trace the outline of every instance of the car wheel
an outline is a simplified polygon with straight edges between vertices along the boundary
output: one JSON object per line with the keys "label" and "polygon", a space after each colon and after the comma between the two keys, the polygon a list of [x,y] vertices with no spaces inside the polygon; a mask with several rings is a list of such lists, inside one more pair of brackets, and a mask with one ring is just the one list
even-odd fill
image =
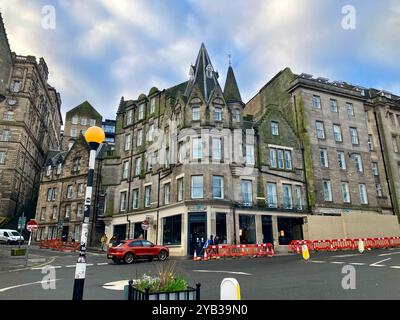
{"label": "car wheel", "polygon": [[112,257],[112,261],[117,264],[121,262],[121,259],[115,258],[117,257]]}
{"label": "car wheel", "polygon": [[158,255],[158,259],[161,261],[165,261],[168,257],[168,253],[164,250],[161,250]]}
{"label": "car wheel", "polygon": [[127,264],[132,264],[134,261],[134,257],[133,253],[129,252],[126,254],[125,254],[124,258],[124,262]]}

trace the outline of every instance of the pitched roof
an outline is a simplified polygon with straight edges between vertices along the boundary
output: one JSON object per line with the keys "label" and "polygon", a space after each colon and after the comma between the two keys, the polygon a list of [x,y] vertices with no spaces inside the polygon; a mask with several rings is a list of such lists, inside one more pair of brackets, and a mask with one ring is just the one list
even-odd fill
{"label": "pitched roof", "polygon": [[224,96],[227,102],[243,102],[240,93],[236,80],[233,69],[230,65],[229,67],[225,84],[224,92]]}
{"label": "pitched roof", "polygon": [[188,82],[184,95],[188,97],[191,93],[193,88],[197,83],[198,88],[199,87],[205,101],[208,102],[215,87],[219,85],[217,78],[218,78],[217,72],[215,72],[210,59],[207,51],[203,42],[201,46],[195,65],[191,67],[191,72],[192,78]]}
{"label": "pitched roof", "polygon": [[67,112],[67,117],[69,114],[78,113],[84,115],[90,115],[98,118],[102,118],[102,116],[88,101],[84,101],[84,102],[72,109]]}

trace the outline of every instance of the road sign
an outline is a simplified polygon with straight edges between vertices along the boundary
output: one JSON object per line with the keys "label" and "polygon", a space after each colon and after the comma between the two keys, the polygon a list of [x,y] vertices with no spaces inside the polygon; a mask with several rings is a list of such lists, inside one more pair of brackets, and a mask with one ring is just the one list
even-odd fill
{"label": "road sign", "polygon": [[145,220],[145,221],[142,222],[141,226],[144,231],[148,230],[149,228],[149,222]]}
{"label": "road sign", "polygon": [[19,216],[18,223],[18,230],[23,230],[25,226],[26,222],[26,218],[25,216],[21,216],[20,218]]}
{"label": "road sign", "polygon": [[38,230],[38,223],[34,220],[30,220],[27,224],[27,230],[31,232],[34,231]]}

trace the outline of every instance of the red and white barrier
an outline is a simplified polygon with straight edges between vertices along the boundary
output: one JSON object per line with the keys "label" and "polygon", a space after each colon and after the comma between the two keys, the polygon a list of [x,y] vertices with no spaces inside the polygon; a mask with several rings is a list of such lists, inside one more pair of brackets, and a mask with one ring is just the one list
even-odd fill
{"label": "red and white barrier", "polygon": [[400,237],[382,237],[378,238],[366,238],[344,239],[320,240],[293,240],[290,244],[288,250],[289,252],[294,253],[301,254],[301,246],[307,244],[308,249],[311,251],[325,251],[348,250],[356,250],[358,247],[358,242],[363,240],[365,249],[378,249],[396,247],[400,247]]}
{"label": "red and white barrier", "polygon": [[229,245],[215,245],[207,247],[205,251],[209,259],[217,259],[231,257],[229,258],[252,257],[261,257],[268,256],[272,257],[275,253],[272,244],[267,243],[263,244]]}

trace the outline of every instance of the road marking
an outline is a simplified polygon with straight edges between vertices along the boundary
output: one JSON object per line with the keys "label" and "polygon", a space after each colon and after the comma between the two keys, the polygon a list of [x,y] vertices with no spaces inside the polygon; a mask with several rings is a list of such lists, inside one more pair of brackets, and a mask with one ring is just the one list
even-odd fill
{"label": "road marking", "polygon": [[387,265],[381,265],[380,263],[390,260],[392,259],[390,258],[386,259],[385,259],[372,264],[370,264],[370,266],[379,267],[384,267]]}
{"label": "road marking", "polygon": [[347,262],[340,261],[342,262],[333,261],[335,262],[329,262],[332,264],[344,264]]}
{"label": "road marking", "polygon": [[64,267],[68,268],[72,268],[77,266],[75,265],[68,265]]}
{"label": "road marking", "polygon": [[396,269],[400,269],[400,266],[391,266],[390,268]]}
{"label": "road marking", "polygon": [[58,281],[63,279],[54,279],[52,280],[46,280],[23,284],[9,287],[0,289],[0,292],[3,292],[17,288],[31,285],[47,283],[52,282]]}
{"label": "road marking", "polygon": [[351,265],[355,265],[362,266],[366,264],[364,263],[348,263]]}
{"label": "road marking", "polygon": [[[54,256],[50,261],[36,266],[36,268],[41,267],[43,267],[50,264],[55,261],[56,258]],[[26,267],[28,268],[24,268],[7,271],[11,273],[12,272],[16,272],[28,270],[31,270],[31,267]]]}
{"label": "road marking", "polygon": [[86,264],[87,267],[92,266],[94,266],[94,264]]}
{"label": "road marking", "polygon": [[400,254],[400,252],[392,252],[394,253],[389,253],[377,255],[380,257],[383,256],[389,256],[393,255]]}
{"label": "road marking", "polygon": [[39,267],[31,268],[31,270],[42,270],[46,268],[53,269],[59,269],[63,267],[61,266],[47,266],[43,267]]}
{"label": "road marking", "polygon": [[107,283],[102,286],[104,289],[111,290],[123,291],[125,286],[128,285],[128,284],[130,280],[122,280],[120,281],[116,281]]}
{"label": "road marking", "polygon": [[208,273],[224,273],[231,274],[244,275],[248,275],[250,276],[251,274],[243,272],[226,271],[209,270],[193,270],[193,272]]}
{"label": "road marking", "polygon": [[97,263],[98,266],[107,265],[110,263]]}
{"label": "road marking", "polygon": [[311,260],[312,263],[318,263],[319,264],[326,263],[326,261],[325,261]]}
{"label": "road marking", "polygon": [[336,255],[331,257],[339,258],[343,258],[350,257],[359,256],[362,254],[348,254],[344,255]]}

